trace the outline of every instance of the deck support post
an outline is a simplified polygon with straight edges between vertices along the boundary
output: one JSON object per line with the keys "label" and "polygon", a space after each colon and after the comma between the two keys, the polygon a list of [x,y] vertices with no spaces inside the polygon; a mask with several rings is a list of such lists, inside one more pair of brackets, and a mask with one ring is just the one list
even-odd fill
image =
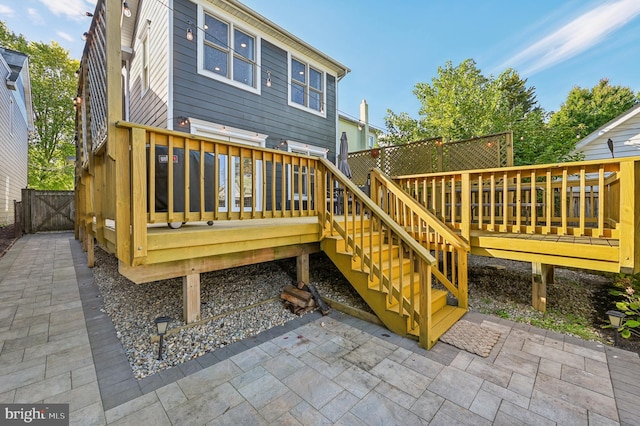
{"label": "deck support post", "polygon": [[305,253],[297,256],[296,261],[296,278],[298,283],[301,282],[308,284],[310,283],[309,262],[309,254]]}
{"label": "deck support post", "polygon": [[541,312],[546,312],[547,290],[547,284],[552,284],[554,281],[554,265],[545,264],[538,262],[532,262],[532,302],[533,308]]}
{"label": "deck support post", "polygon": [[201,320],[200,303],[200,273],[185,276],[183,276],[183,315],[185,323],[189,324]]}
{"label": "deck support post", "polygon": [[95,248],[94,237],[92,233],[86,232],[84,237],[86,242],[87,260],[87,266],[92,269],[95,265]]}

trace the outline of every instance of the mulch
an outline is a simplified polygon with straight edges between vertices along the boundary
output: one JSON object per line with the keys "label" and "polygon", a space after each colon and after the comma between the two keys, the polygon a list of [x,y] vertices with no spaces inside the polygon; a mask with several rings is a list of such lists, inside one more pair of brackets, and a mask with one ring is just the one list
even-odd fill
{"label": "mulch", "polygon": [[2,257],[10,248],[13,244],[17,238],[15,238],[15,234],[14,225],[7,225],[9,226],[0,227],[0,257]]}

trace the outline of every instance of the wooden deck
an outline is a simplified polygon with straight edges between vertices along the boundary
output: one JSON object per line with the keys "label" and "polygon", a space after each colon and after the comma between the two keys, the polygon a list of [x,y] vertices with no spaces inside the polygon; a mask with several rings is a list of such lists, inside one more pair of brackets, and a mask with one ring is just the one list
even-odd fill
{"label": "wooden deck", "polygon": [[[94,239],[118,257],[120,273],[136,284],[182,276],[185,322],[199,320],[200,273],[295,256],[299,281],[309,282],[309,254],[323,249],[389,329],[401,334],[418,336],[421,345],[428,348],[467,311],[467,254],[532,262],[533,307],[546,310],[546,284],[552,282],[554,265],[612,272],[640,271],[640,199],[637,188],[640,177],[640,158],[431,174],[391,178],[373,169],[368,195],[325,160],[276,150],[245,146],[122,122],[108,140],[102,155],[91,155],[89,163],[79,164],[76,196],[78,237],[82,240],[92,266]],[[156,149],[171,157],[174,151],[206,160],[174,171],[170,161],[163,178],[148,159]],[[437,288],[444,288],[457,306],[448,306]],[[167,222],[184,223],[179,229],[169,229]],[[160,203],[157,194],[166,195],[166,204]]]}
{"label": "wooden deck", "polygon": [[[323,233],[317,217],[306,217],[270,219],[229,220],[217,221],[211,227],[205,222],[186,223],[178,229],[171,229],[165,224],[149,224],[147,228],[147,255],[144,263],[130,266],[120,261],[120,273],[136,283],[141,283],[205,272],[299,256],[319,251],[321,238]],[[115,231],[109,234],[115,237]]]}
{"label": "wooden deck", "polygon": [[559,266],[610,272],[619,272],[619,240],[611,238],[599,238],[584,236],[569,236],[530,234],[519,234],[473,230],[471,234],[470,243],[470,254],[530,262],[535,262]]}

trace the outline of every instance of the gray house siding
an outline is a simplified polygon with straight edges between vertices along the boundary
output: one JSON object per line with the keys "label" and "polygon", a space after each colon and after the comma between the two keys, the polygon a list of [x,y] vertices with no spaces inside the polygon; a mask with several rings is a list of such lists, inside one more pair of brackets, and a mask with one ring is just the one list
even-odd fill
{"label": "gray house siding", "polygon": [[28,126],[18,104],[19,100],[14,96],[14,92],[7,87],[6,82],[7,77],[10,73],[6,63],[0,57],[0,149],[2,153],[0,157],[0,226],[14,223],[14,200],[21,201],[21,189],[27,187],[28,141]]}
{"label": "gray house siding", "polygon": [[[197,8],[195,4],[185,1],[175,1],[174,6],[176,15],[182,19],[175,19],[173,86],[174,109],[172,116],[186,116],[269,135],[266,142],[268,147],[272,148],[278,146],[280,140],[291,140],[329,149],[328,158],[333,161],[335,157],[336,135],[336,78],[326,74],[326,118],[289,106],[287,101],[288,91],[288,62],[287,52],[261,38],[261,57],[258,69],[257,77],[262,83],[261,94],[252,93],[197,73],[197,40],[189,41],[182,35],[186,34],[187,27],[186,20],[197,22]],[[266,87],[266,70],[271,71],[272,87]],[[176,127],[176,130],[189,130]]]}
{"label": "gray house siding", "polygon": [[[153,1],[145,1],[141,3],[136,33],[132,41],[133,54],[129,65],[130,75],[130,121],[151,126],[166,128],[168,118],[169,80],[169,56],[170,52],[169,33],[169,15],[168,8],[159,2]],[[149,53],[148,57],[149,81],[149,88],[143,94],[143,49],[142,44],[145,34],[148,39]]]}

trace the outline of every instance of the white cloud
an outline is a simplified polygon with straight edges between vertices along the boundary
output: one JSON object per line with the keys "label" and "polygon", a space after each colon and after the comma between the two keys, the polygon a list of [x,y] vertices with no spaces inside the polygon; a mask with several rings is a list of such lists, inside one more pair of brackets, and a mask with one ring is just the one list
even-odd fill
{"label": "white cloud", "polygon": [[32,24],[39,25],[44,25],[45,22],[41,15],[40,15],[36,9],[32,8],[27,8],[27,12],[29,19]]}
{"label": "white cloud", "polygon": [[67,33],[61,31],[57,31],[56,33],[58,37],[65,40],[69,42],[73,42],[75,40],[72,36]]}
{"label": "white cloud", "polygon": [[523,50],[506,61],[501,68],[511,67],[519,69],[523,75],[531,75],[567,60],[585,51],[606,39],[611,33],[625,25],[640,14],[640,0],[616,0],[600,5],[581,15]]}
{"label": "white cloud", "polygon": [[0,5],[0,16],[14,17],[14,11],[11,7],[1,4]]}
{"label": "white cloud", "polygon": [[82,15],[87,9],[87,2],[84,0],[68,0],[62,1],[40,0],[43,5],[48,8],[50,12],[57,16],[64,16],[76,20],[81,20],[86,18]]}

